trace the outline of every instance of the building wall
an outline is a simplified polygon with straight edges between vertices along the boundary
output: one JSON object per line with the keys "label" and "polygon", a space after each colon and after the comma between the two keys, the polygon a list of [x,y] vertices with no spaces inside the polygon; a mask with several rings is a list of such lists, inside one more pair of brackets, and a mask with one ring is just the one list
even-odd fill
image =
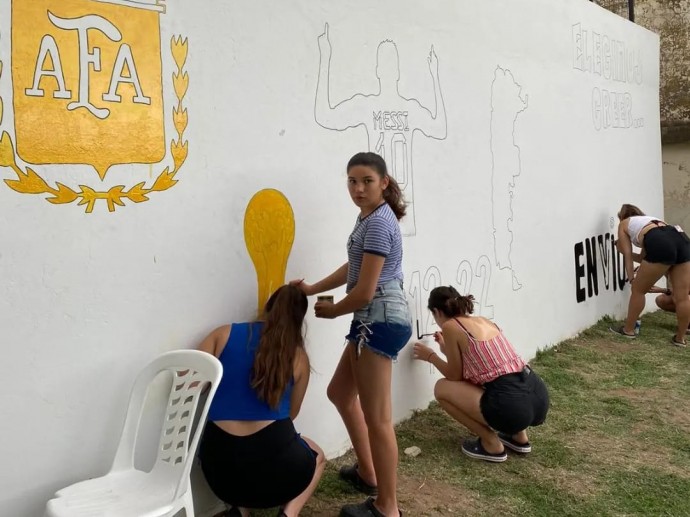
{"label": "building wall", "polygon": [[[663,210],[658,99],[658,37],[584,0],[560,3],[548,0],[475,2],[469,0],[354,2],[212,2],[97,0],[0,0],[0,343],[3,353],[0,515],[38,516],[57,488],[106,472],[113,457],[133,379],[144,364],[166,350],[195,347],[217,325],[253,318],[268,293],[289,278],[320,279],[345,262],[348,237],[357,215],[346,189],[345,163],[356,152],[369,149],[384,154],[411,207],[403,222],[405,284],[416,332],[435,330],[425,303],[432,287],[451,284],[476,297],[476,312],[497,322],[526,358],[596,322],[603,314],[620,315],[626,306],[625,276],[611,240],[620,203],[633,202],[653,213]],[[315,320],[310,309],[306,333],[314,374],[296,426],[333,456],[348,447],[346,431],[324,393],[343,348],[349,319]],[[437,375],[412,359],[409,345],[394,364],[393,401],[396,422],[429,403]],[[212,510],[215,503],[195,471],[195,490],[200,515]],[[155,438],[155,419],[145,418],[144,440]],[[622,61],[611,53],[611,45],[631,58]]]}
{"label": "building wall", "polygon": [[[635,22],[655,32],[660,35],[661,63],[660,99],[664,182],[665,217],[670,222],[690,227],[690,201],[688,191],[690,183],[690,171],[687,166],[690,161],[690,148],[687,144],[690,139],[690,0],[635,0]],[[628,0],[597,0],[598,4],[624,17],[628,18]]]}
{"label": "building wall", "polygon": [[[659,33],[661,42],[661,78],[660,82],[661,108],[661,119],[664,141],[669,143],[690,140],[690,57],[690,0],[635,0],[635,23]],[[628,17],[628,0],[596,0],[598,4],[624,17]]]}
{"label": "building wall", "polygon": [[663,147],[663,173],[665,196],[665,217],[670,223],[680,225],[687,231],[690,231],[690,142],[680,144],[668,144]]}

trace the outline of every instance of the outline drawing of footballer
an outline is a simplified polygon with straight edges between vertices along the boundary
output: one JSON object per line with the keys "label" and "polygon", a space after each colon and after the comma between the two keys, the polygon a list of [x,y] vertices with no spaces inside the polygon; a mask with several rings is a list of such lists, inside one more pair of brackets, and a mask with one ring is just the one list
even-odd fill
{"label": "outline drawing of footballer", "polygon": [[427,60],[433,83],[435,104],[433,111],[423,106],[417,99],[404,97],[397,91],[400,76],[398,48],[392,40],[385,40],[378,45],[376,73],[379,83],[379,92],[370,94],[358,93],[334,105],[330,102],[330,67],[332,52],[327,22],[324,31],[317,39],[320,53],[320,61],[314,113],[316,123],[327,129],[341,131],[361,126],[366,129],[368,141],[368,149],[381,155],[385,160],[391,174],[398,182],[408,205],[408,212],[401,222],[402,233],[406,236],[416,236],[416,229],[413,175],[412,171],[413,157],[412,149],[414,132],[418,131],[430,138],[444,140],[447,135],[447,118],[438,75],[438,59],[432,45]]}

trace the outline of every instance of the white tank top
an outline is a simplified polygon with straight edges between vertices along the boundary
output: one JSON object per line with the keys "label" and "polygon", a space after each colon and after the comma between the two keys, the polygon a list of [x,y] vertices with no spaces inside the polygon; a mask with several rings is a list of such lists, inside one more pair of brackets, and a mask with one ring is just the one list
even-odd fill
{"label": "white tank top", "polygon": [[639,235],[642,229],[652,221],[664,221],[661,219],[656,217],[644,216],[633,216],[629,218],[629,222],[627,232],[631,239],[632,244],[640,248],[640,244],[638,240]]}

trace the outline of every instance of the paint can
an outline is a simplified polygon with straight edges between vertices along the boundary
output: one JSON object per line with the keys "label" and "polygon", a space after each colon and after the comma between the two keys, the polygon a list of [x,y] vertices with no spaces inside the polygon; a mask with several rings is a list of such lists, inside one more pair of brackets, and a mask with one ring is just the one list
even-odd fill
{"label": "paint can", "polygon": [[334,296],[332,295],[320,295],[318,296],[317,297],[317,302],[323,302],[334,303]]}

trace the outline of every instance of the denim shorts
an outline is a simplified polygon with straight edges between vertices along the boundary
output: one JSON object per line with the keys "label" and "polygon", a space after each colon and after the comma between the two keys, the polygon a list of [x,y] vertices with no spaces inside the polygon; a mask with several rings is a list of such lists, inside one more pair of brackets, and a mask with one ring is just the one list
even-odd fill
{"label": "denim shorts", "polygon": [[364,346],[379,354],[392,359],[396,359],[399,352],[408,342],[413,334],[409,309],[401,280],[392,280],[377,287],[372,301],[354,313],[349,332],[346,339],[356,345],[358,357],[363,346]]}

